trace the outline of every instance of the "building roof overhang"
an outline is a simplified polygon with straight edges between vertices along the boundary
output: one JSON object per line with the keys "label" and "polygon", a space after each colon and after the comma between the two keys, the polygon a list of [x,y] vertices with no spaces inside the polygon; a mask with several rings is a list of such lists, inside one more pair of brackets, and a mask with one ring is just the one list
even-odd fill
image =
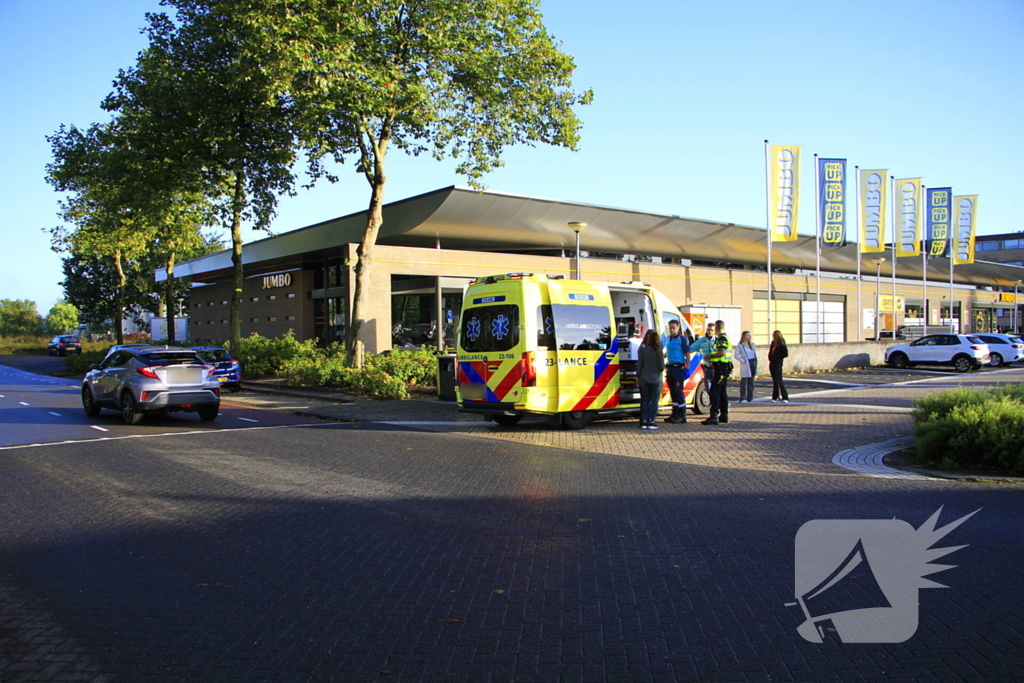
{"label": "building roof overhang", "polygon": [[[454,186],[386,204],[377,244],[396,246],[503,252],[548,249],[575,249],[575,235],[567,223],[584,221],[589,225],[582,234],[582,250],[667,257],[716,262],[764,266],[766,262],[766,229],[671,215],[658,214]],[[243,264],[262,270],[286,268],[335,253],[342,245],[361,241],[367,216],[363,211],[248,243],[243,248]],[[887,258],[881,273],[891,276],[892,252],[859,254],[856,242],[821,251],[821,271],[840,274],[857,274],[859,259],[862,272],[870,274],[877,270],[871,259],[879,256]],[[1010,286],[1024,278],[1024,267],[980,261],[954,267],[954,282],[973,286]],[[796,241],[773,244],[772,266],[816,270],[816,239],[802,234]],[[226,250],[175,265],[175,276],[206,282],[219,279],[231,272],[231,250]],[[924,269],[921,257],[897,259],[897,279],[922,280]],[[927,260],[928,281],[950,281],[950,259],[936,258]],[[163,269],[157,271],[157,280],[167,279]]]}

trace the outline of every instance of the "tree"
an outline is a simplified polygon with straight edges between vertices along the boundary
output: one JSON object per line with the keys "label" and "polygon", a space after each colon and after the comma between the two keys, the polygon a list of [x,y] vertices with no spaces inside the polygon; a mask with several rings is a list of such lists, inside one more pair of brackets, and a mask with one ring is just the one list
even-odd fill
{"label": "tree", "polygon": [[574,62],[547,33],[535,0],[362,0],[358,3],[317,0],[287,2],[255,1],[232,4],[234,14],[250,29],[251,49],[274,87],[294,104],[292,115],[314,179],[325,176],[323,159],[352,159],[371,188],[366,227],[359,248],[347,351],[350,366],[362,367],[365,347],[361,330],[369,296],[367,284],[373,261],[373,251],[383,220],[386,156],[391,146],[414,156],[429,151],[436,159],[459,158],[458,170],[475,186],[484,174],[501,165],[501,152],[510,145],[544,143],[577,149],[580,125],[573,107],[591,102],[592,92],[576,93],[570,88]]}
{"label": "tree", "polygon": [[123,332],[120,323],[126,310],[125,289],[127,283],[124,262],[142,256],[152,239],[147,233],[145,217],[137,202],[137,181],[142,167],[128,142],[123,128],[113,122],[105,125],[95,124],[83,132],[73,126],[61,126],[57,133],[47,138],[53,150],[54,161],[47,166],[47,181],[58,191],[68,195],[61,202],[61,217],[76,228],[70,231],[65,225],[55,227],[51,232],[54,250],[60,252],[68,251],[87,259],[110,259],[118,276],[112,296],[117,343],[123,343]]}
{"label": "tree", "polygon": [[[141,155],[164,170],[173,188],[187,194],[199,192],[214,200],[219,218],[230,232],[232,241],[233,289],[231,304],[231,341],[237,348],[241,342],[241,308],[244,279],[241,227],[248,220],[258,229],[268,229],[275,212],[278,194],[291,192],[294,184],[295,143],[286,99],[268,88],[270,82],[259,66],[260,56],[251,49],[256,42],[250,28],[237,21],[228,10],[239,3],[201,0],[167,0],[163,3],[178,10],[174,19],[164,13],[147,14],[149,44],[132,69],[121,72],[103,107],[118,114],[135,133],[133,141]],[[167,253],[176,254],[177,240],[166,240]]]}
{"label": "tree", "polygon": [[42,319],[37,310],[37,306],[34,301],[23,299],[15,300],[3,298],[0,302],[0,336],[31,336],[40,334],[42,330]]}
{"label": "tree", "polygon": [[56,335],[74,331],[78,328],[79,322],[79,311],[74,305],[64,300],[56,303],[51,308],[45,319],[45,325],[48,334]]}

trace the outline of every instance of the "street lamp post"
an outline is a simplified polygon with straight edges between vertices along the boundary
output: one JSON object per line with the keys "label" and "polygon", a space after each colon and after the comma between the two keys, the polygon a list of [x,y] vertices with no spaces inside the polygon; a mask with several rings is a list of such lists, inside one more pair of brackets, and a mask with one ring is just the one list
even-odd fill
{"label": "street lamp post", "polygon": [[575,280],[581,280],[580,259],[580,234],[589,224],[585,222],[569,222],[568,225],[575,233],[576,237],[575,256]]}
{"label": "street lamp post", "polygon": [[875,321],[876,341],[880,340],[879,312],[880,306],[880,270],[882,265],[885,261],[885,257],[878,257],[871,260],[876,266],[876,291],[875,314]]}

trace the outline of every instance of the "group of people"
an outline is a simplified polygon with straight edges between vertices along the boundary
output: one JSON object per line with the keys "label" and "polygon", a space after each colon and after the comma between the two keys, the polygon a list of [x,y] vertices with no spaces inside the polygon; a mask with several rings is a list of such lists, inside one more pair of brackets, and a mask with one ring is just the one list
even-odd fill
{"label": "group of people", "polygon": [[[710,398],[709,416],[700,424],[707,425],[729,424],[728,382],[735,369],[734,362],[739,365],[740,387],[740,403],[753,401],[754,379],[757,373],[757,352],[749,330],[742,333],[738,344],[734,348],[726,333],[725,323],[720,320],[708,325],[704,336],[692,342],[682,330],[678,320],[670,320],[667,334],[659,335],[653,330],[647,330],[638,354],[637,376],[641,397],[640,429],[657,430],[656,418],[663,385],[667,381],[671,397],[672,413],[664,422],[682,425],[687,422],[687,403],[685,397],[684,384],[689,375],[690,358],[693,353],[701,353],[706,385]],[[784,359],[788,357],[788,348],[782,334],[775,329],[768,353],[769,369],[773,384],[772,402],[789,403],[788,394],[782,376]]]}

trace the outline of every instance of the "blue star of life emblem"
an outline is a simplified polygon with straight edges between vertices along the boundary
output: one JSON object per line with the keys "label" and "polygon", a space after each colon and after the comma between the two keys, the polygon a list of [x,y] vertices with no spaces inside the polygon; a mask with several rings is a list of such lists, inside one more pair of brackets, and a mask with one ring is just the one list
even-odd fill
{"label": "blue star of life emblem", "polygon": [[503,315],[499,315],[496,319],[492,321],[492,336],[498,340],[502,340],[509,332],[509,321],[507,317]]}
{"label": "blue star of life emblem", "polygon": [[475,341],[480,336],[481,330],[481,323],[475,316],[468,322],[466,335],[471,341]]}
{"label": "blue star of life emblem", "polygon": [[551,317],[547,317],[544,319],[545,329],[546,334],[553,334],[554,330],[553,321]]}

